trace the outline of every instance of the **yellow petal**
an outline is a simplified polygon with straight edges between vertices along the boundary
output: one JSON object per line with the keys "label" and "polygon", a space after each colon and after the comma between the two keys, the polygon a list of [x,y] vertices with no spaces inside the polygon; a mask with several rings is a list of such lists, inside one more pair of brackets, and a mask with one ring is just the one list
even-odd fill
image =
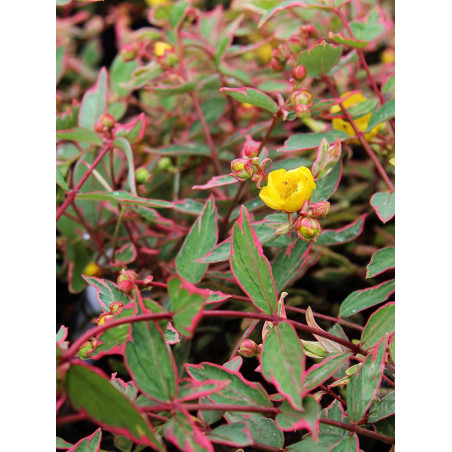
{"label": "yellow petal", "polygon": [[278,195],[279,200],[269,195],[268,184],[266,187],[262,188],[259,194],[260,197],[265,204],[272,209],[277,210],[281,210],[282,206],[282,204],[281,200]]}
{"label": "yellow petal", "polygon": [[297,192],[293,194],[284,202],[282,210],[286,212],[294,212],[299,211],[302,207],[305,200],[306,200],[304,190]]}
{"label": "yellow petal", "polygon": [[268,189],[268,195],[282,202],[280,194],[283,188],[283,182],[286,175],[286,169],[279,169],[269,173],[267,185]]}

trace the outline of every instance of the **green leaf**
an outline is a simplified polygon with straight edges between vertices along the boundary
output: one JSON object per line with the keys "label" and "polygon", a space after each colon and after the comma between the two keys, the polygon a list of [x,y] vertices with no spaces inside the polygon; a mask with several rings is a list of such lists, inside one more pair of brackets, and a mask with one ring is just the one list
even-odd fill
{"label": "green leaf", "polygon": [[307,71],[308,77],[319,77],[328,73],[339,61],[342,54],[343,46],[335,46],[322,41],[322,43],[310,49],[300,53],[298,61],[298,64],[303,64]]}
{"label": "green leaf", "polygon": [[318,437],[319,423],[318,421],[321,408],[314,398],[310,396],[306,396],[303,400],[303,410],[301,411],[296,410],[285,400],[280,407],[280,413],[276,416],[276,421],[283,431],[289,431],[305,429],[309,430],[312,434],[314,439]]}
{"label": "green leaf", "polygon": [[261,91],[251,88],[246,87],[244,88],[221,88],[221,91],[229,95],[240,102],[244,103],[248,103],[257,107],[262,108],[269,111],[274,114],[278,111],[279,107],[270,97]]}
{"label": "green leaf", "polygon": [[[343,423],[344,424],[350,425],[350,422],[344,411],[342,404],[338,400],[334,400],[329,406],[322,410],[321,415],[321,419],[328,419]],[[332,433],[340,435],[342,437],[349,433],[348,431],[339,427],[321,423],[320,428],[321,435],[324,433]]]}
{"label": "green leaf", "polygon": [[173,278],[168,283],[168,290],[170,298],[170,310],[175,313],[173,320],[175,328],[179,331],[181,335],[190,338],[193,336],[196,325],[200,319],[202,314],[201,310],[204,304],[208,300],[209,296],[208,291],[201,291],[192,285],[182,281],[177,278]]}
{"label": "green leaf", "polygon": [[226,417],[229,422],[238,422],[242,421],[248,425],[249,431],[254,443],[255,443],[280,449],[284,446],[284,436],[274,420],[257,414],[242,414],[237,412],[233,414],[227,412]]}
{"label": "green leaf", "polygon": [[153,398],[162,401],[170,401],[174,398],[178,386],[177,382],[175,362],[169,346],[165,340],[163,334],[158,326],[153,322],[135,322],[130,325],[131,331],[131,337],[127,342],[125,352],[126,361],[135,382],[142,391]]}
{"label": "green leaf", "polygon": [[389,303],[376,311],[369,319],[362,333],[361,340],[361,344],[364,349],[369,349],[376,345],[384,335],[391,335],[395,329],[395,303]]}
{"label": "green leaf", "polygon": [[384,84],[381,90],[382,94],[390,94],[388,93],[394,94],[395,88],[395,77],[393,74]]}
{"label": "green leaf", "polygon": [[354,434],[350,434],[346,436],[337,444],[332,448],[328,450],[331,452],[355,452],[359,450],[359,442],[357,434],[356,433]]}
{"label": "green leaf", "polygon": [[383,24],[377,23],[379,19],[379,15],[378,10],[373,10],[369,15],[366,22],[360,22],[356,21],[349,24],[354,37],[359,40],[364,41],[372,41],[375,39],[383,32],[384,28]]}
{"label": "green leaf", "polygon": [[220,65],[222,58],[222,57],[230,44],[232,38],[228,35],[223,35],[220,39],[218,43],[215,48],[216,48],[216,51],[214,57],[214,61],[216,68]]}
{"label": "green leaf", "polygon": [[125,305],[132,301],[130,297],[119,289],[117,285],[111,281],[104,279],[93,277],[84,276],[85,281],[96,289],[97,294],[97,298],[100,304],[104,310],[108,310],[110,304],[116,301],[119,301]]}
{"label": "green leaf", "polygon": [[102,436],[102,431],[99,427],[93,434],[87,437],[82,439],[75,444],[70,450],[70,452],[99,452],[99,449]]}
{"label": "green leaf", "polygon": [[342,317],[348,317],[356,313],[380,303],[386,300],[395,290],[395,280],[391,280],[381,284],[362,290],[353,291],[341,304],[339,315]]}
{"label": "green leaf", "polygon": [[156,148],[146,148],[146,152],[163,156],[187,156],[191,155],[196,156],[210,156],[211,152],[209,147],[203,144],[199,143],[188,143],[183,145],[173,145],[164,147]]}
{"label": "green leaf", "polygon": [[192,419],[188,412],[177,412],[172,416],[170,420],[165,426],[165,435],[167,439],[177,446],[179,450],[183,451],[198,452],[214,452],[213,447],[209,440],[200,430]]}
{"label": "green leaf", "polygon": [[114,192],[99,192],[85,193],[77,195],[76,199],[94,201],[108,201],[118,203],[130,204],[135,205],[141,205],[149,207],[165,208],[169,208],[174,207],[172,203],[167,201],[150,199],[134,196],[127,192],[123,191],[116,191]]}
{"label": "green leaf", "polygon": [[324,382],[329,378],[348,360],[351,355],[350,351],[335,356],[329,357],[320,363],[312,366],[306,374],[305,379],[305,391],[311,391]]}
{"label": "green leaf", "polygon": [[384,337],[373,351],[368,356],[358,371],[351,378],[347,386],[347,412],[348,416],[352,422],[359,422],[366,412],[375,396],[380,384],[384,368],[384,358],[387,341],[387,337]]}
{"label": "green leaf", "polygon": [[379,275],[384,272],[395,267],[395,247],[389,247],[381,249],[374,253],[367,267],[366,278],[370,278]]}
{"label": "green leaf", "polygon": [[69,191],[69,187],[60,169],[57,166],[56,171],[56,184],[65,191]]}
{"label": "green leaf", "polygon": [[69,449],[74,445],[72,444],[67,442],[63,439],[59,437],[56,437],[56,448],[66,450],[64,449]]}
{"label": "green leaf", "polygon": [[392,219],[395,214],[395,193],[383,192],[378,192],[373,195],[370,202],[380,220],[385,223]]}
{"label": "green leaf", "polygon": [[373,114],[370,119],[367,127],[366,132],[369,132],[378,125],[386,121],[395,117],[395,99],[391,99],[383,105],[376,111]]}
{"label": "green leaf", "polygon": [[182,23],[186,14],[186,12],[189,7],[190,6],[188,2],[184,1],[180,1],[175,4],[174,5],[171,9],[169,17],[170,26],[174,29],[178,29]]}
{"label": "green leaf", "polygon": [[298,337],[292,325],[285,323],[281,323],[272,327],[268,333],[263,344],[261,359],[262,373],[266,379],[277,387],[279,393],[284,395],[293,407],[302,411],[302,395],[304,392],[304,367],[305,357]]}
{"label": "green leaf", "polygon": [[135,441],[144,443],[156,450],[163,451],[164,447],[162,442],[155,434],[151,425],[147,423],[131,402],[109,382],[105,375],[98,370],[81,364],[73,364],[66,373],[65,382],[66,391],[73,407],[78,411],[84,410],[89,417],[113,432],[126,435],[132,437]]}
{"label": "green leaf", "polygon": [[390,416],[390,417],[383,419],[382,420],[375,423],[374,424],[374,428],[375,426],[377,432],[389,436],[393,438],[395,438],[395,416]]}
{"label": "green leaf", "polygon": [[338,44],[342,44],[348,47],[355,48],[362,48],[366,47],[369,42],[367,41],[362,41],[355,38],[353,38],[339,34],[337,34],[330,32],[328,36],[328,39]]}
{"label": "green leaf", "polygon": [[175,201],[172,206],[174,210],[179,212],[191,215],[196,215],[196,216],[200,215],[203,210],[204,206],[203,204],[199,202],[192,199],[181,199],[183,200]]}
{"label": "green leaf", "polygon": [[97,79],[95,85],[84,94],[81,104],[79,116],[79,126],[87,129],[94,130],[94,126],[99,118],[107,110],[108,88],[108,74],[106,68],[102,68],[100,71]]}
{"label": "green leaf", "polygon": [[186,369],[189,375],[196,380],[201,381],[210,380],[214,380],[218,382],[225,381],[230,381],[229,385],[220,391],[209,395],[209,399],[218,404],[225,404],[249,406],[271,407],[272,404],[267,394],[260,383],[256,383],[245,380],[241,374],[237,371],[209,363],[203,363],[198,365],[187,364]]}
{"label": "green leaf", "polygon": [[321,133],[309,133],[295,134],[290,136],[285,142],[283,147],[278,149],[278,152],[297,152],[305,150],[314,149],[319,146],[323,139],[326,139],[329,144],[331,144],[335,142],[338,137],[342,140],[349,138],[349,137],[344,131],[337,131]]}
{"label": "green leaf", "polygon": [[126,82],[123,82],[122,87],[123,89],[132,90],[138,89],[143,87],[147,85],[149,81],[154,79],[162,74],[163,70],[159,63],[155,61],[151,61],[150,63],[144,66],[139,66],[132,72],[130,80]]}
{"label": "green leaf", "polygon": [[82,142],[99,145],[102,146],[103,142],[101,138],[93,131],[88,129],[80,128],[74,128],[69,130],[59,131],[56,132],[56,136],[57,140],[73,141]]}
{"label": "green leaf", "polygon": [[66,67],[65,60],[65,56],[67,48],[66,46],[62,45],[56,49],[56,83],[58,84],[64,73]]}
{"label": "green leaf", "polygon": [[150,91],[162,97],[167,97],[172,96],[178,94],[182,94],[192,92],[196,89],[196,82],[192,80],[185,83],[179,85],[163,84],[161,83],[156,86],[149,87]]}
{"label": "green leaf", "polygon": [[311,199],[312,204],[322,200],[328,200],[334,193],[336,191],[341,179],[342,175],[342,161],[339,161],[329,173],[324,177],[316,181],[316,188],[313,193]]}
{"label": "green leaf", "polygon": [[138,67],[138,63],[136,60],[128,61],[124,61],[123,55],[118,54],[114,60],[111,67],[110,72],[110,81],[112,90],[117,93],[118,97],[123,97],[129,95],[130,89],[125,88],[121,85],[127,82],[131,79],[133,71]]}
{"label": "green leaf", "polygon": [[319,237],[316,243],[318,245],[324,245],[328,246],[340,244],[352,241],[359,236],[362,232],[364,224],[367,214],[364,214],[352,223],[340,229],[336,230],[324,230]]}
{"label": "green leaf", "polygon": [[196,262],[196,260],[206,255],[216,244],[218,239],[217,220],[217,211],[214,198],[212,195],[207,201],[201,214],[195,222],[186,237],[181,249],[176,258],[176,268],[178,275],[192,283],[198,283],[202,278],[207,270],[208,264]]}
{"label": "green leaf", "polygon": [[212,442],[221,444],[233,447],[244,447],[252,445],[253,441],[249,429],[248,424],[244,422],[239,422],[237,423],[223,424],[209,432],[207,436]]}
{"label": "green leaf", "polygon": [[234,225],[232,239],[232,244],[230,262],[231,269],[236,279],[243,290],[251,299],[253,303],[258,309],[267,314],[277,313],[277,295],[270,264],[264,254],[260,243],[253,228],[250,224],[249,215],[245,207],[242,206],[239,219]]}
{"label": "green leaf", "polygon": [[367,420],[368,423],[373,423],[382,419],[386,418],[391,415],[395,413],[395,391],[392,391],[380,400],[375,399],[369,411],[369,416]]}
{"label": "green leaf", "polygon": [[272,270],[276,288],[278,293],[282,291],[296,276],[306,264],[309,251],[308,250],[310,244],[297,238],[290,247],[278,254],[272,265]]}
{"label": "green leaf", "polygon": [[117,137],[113,142],[113,146],[121,150],[125,154],[128,166],[128,183],[130,191],[133,196],[137,196],[135,176],[135,170],[133,154],[130,144],[126,139],[122,137]]}
{"label": "green leaf", "polygon": [[325,434],[320,434],[318,439],[316,442],[311,436],[299,442],[292,444],[287,449],[288,452],[322,452],[329,451],[331,447],[338,443],[342,440],[342,436],[336,433],[323,433]]}

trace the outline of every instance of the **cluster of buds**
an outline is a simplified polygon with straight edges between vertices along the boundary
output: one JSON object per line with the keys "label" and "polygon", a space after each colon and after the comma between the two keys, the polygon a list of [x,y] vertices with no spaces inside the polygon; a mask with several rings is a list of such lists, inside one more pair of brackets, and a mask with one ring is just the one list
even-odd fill
{"label": "cluster of buds", "polygon": [[109,311],[103,313],[98,317],[97,322],[96,322],[98,326],[103,325],[110,320],[117,314],[121,312],[124,306],[122,302],[118,301],[114,302],[109,305]]}
{"label": "cluster of buds", "polygon": [[178,58],[176,53],[174,47],[167,43],[159,41],[154,44],[154,54],[162,65],[170,67],[174,67],[177,64]]}
{"label": "cluster of buds", "polygon": [[128,43],[124,45],[123,46],[120,52],[120,53],[123,58],[124,61],[127,62],[135,60],[137,57],[139,52],[139,48],[137,44],[138,43]]}
{"label": "cluster of buds", "polygon": [[110,114],[109,113],[105,113],[100,116],[94,127],[94,128],[97,133],[107,134],[105,135],[110,134],[112,130],[115,126],[116,125],[116,121],[114,117]]}
{"label": "cluster of buds", "polygon": [[253,340],[249,339],[245,339],[240,345],[239,350],[239,352],[243,357],[248,358],[253,358],[259,356],[259,355],[261,351],[261,345],[257,345]]}
{"label": "cluster of buds", "polygon": [[276,72],[280,72],[284,69],[288,59],[290,58],[290,54],[284,45],[280,44],[277,48],[272,51],[272,57],[270,65],[273,71]]}
{"label": "cluster of buds", "polygon": [[299,89],[292,95],[291,99],[292,105],[296,114],[299,119],[303,119],[310,116],[310,109],[313,104],[313,97],[310,91],[303,89]]}
{"label": "cluster of buds", "polygon": [[330,203],[326,201],[319,201],[319,202],[305,206],[301,211],[298,219],[295,224],[296,231],[299,238],[307,242],[316,241],[321,232],[321,227],[318,219],[324,218],[328,215],[330,207]]}
{"label": "cluster of buds", "polygon": [[135,283],[138,279],[138,275],[137,274],[134,270],[128,270],[122,269],[117,279],[117,282],[119,290],[125,293],[129,293],[135,287]]}
{"label": "cluster of buds", "polygon": [[231,164],[231,175],[238,180],[243,182],[249,179],[257,183],[257,187],[260,189],[260,185],[262,181],[266,176],[264,169],[266,163],[268,163],[271,159],[264,159],[261,165],[259,161],[259,143],[255,141],[248,135],[241,150],[241,157],[232,161]]}

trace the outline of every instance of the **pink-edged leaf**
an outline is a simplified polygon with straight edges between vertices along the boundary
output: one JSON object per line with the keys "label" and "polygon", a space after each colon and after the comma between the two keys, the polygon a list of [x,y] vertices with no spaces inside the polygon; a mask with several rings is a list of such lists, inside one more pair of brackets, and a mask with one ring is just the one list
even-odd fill
{"label": "pink-edged leaf", "polygon": [[56,437],[56,449],[63,450],[65,450],[69,449],[74,445],[72,444],[67,442],[63,439],[59,437]]}
{"label": "pink-edged leaf", "polygon": [[165,332],[165,338],[169,345],[173,345],[179,343],[180,341],[180,337],[178,332],[169,321]]}
{"label": "pink-edged leaf", "polygon": [[219,381],[213,380],[197,381],[189,379],[184,379],[180,381],[180,385],[177,398],[178,402],[182,402],[200,398],[208,395],[213,394],[223,389],[228,386],[230,382],[226,380]]}
{"label": "pink-edged leaf", "polygon": [[282,449],[284,445],[284,434],[273,419],[264,417],[258,414],[253,413],[233,412],[235,413],[228,412],[224,415],[228,423],[235,423],[239,422],[244,423],[247,425],[254,443],[279,449]]}
{"label": "pink-edged leaf", "polygon": [[369,414],[367,422],[372,423],[378,422],[379,420],[384,419],[395,413],[395,390],[380,399],[376,398],[370,407]]}
{"label": "pink-edged leaf", "polygon": [[384,335],[393,335],[395,328],[395,302],[390,302],[385,305],[372,314],[367,323],[361,335],[361,346],[366,350],[375,346]]}
{"label": "pink-edged leaf", "polygon": [[81,104],[79,115],[79,126],[87,129],[94,130],[94,126],[100,116],[107,111],[108,89],[108,73],[106,68],[102,68],[99,73],[98,77],[94,86],[85,92]]}
{"label": "pink-edged leaf", "polygon": [[313,175],[316,180],[324,177],[330,172],[340,159],[342,150],[341,141],[339,137],[338,137],[332,146],[329,146],[328,142],[324,137],[322,141],[319,146],[316,159],[312,166],[311,170]]}
{"label": "pink-edged leaf", "polygon": [[239,356],[235,356],[227,362],[223,364],[223,367],[230,369],[234,371],[239,371],[243,363],[243,359]]}
{"label": "pink-edged leaf", "polygon": [[113,147],[120,149],[126,157],[128,168],[128,177],[127,179],[130,191],[132,196],[137,196],[135,172],[134,158],[132,149],[129,142],[126,138],[122,137],[116,137],[113,142]]}
{"label": "pink-edged leaf", "polygon": [[100,448],[100,444],[102,436],[102,431],[99,427],[94,433],[82,439],[69,449],[69,452],[99,452]]}
{"label": "pink-edged leaf", "polygon": [[128,400],[120,391],[113,387],[104,373],[100,369],[80,363],[71,365],[65,376],[65,388],[72,405],[75,409],[84,413],[92,420],[106,430],[125,436],[136,443],[145,444],[158,451],[165,450],[163,443],[154,431],[153,427],[141,415],[133,403]]}
{"label": "pink-edged leaf", "polygon": [[326,245],[328,246],[341,244],[349,242],[355,239],[360,236],[363,230],[365,221],[367,217],[367,214],[364,214],[359,217],[353,222],[339,229],[333,230],[323,230],[316,243],[318,245]]}
{"label": "pink-edged leaf", "polygon": [[185,365],[188,374],[197,381],[205,381],[209,380],[222,381],[227,381],[231,383],[222,390],[208,396],[212,401],[221,404],[225,404],[249,406],[271,407],[272,404],[266,392],[261,384],[247,381],[237,370],[233,370],[225,367],[210,363],[202,363],[198,365],[190,364]]}
{"label": "pink-edged leaf", "polygon": [[272,270],[277,291],[279,292],[285,288],[296,276],[304,267],[306,265],[311,247],[311,243],[300,240],[297,238],[288,248],[280,252],[275,259],[272,265]]}
{"label": "pink-edged leaf", "polygon": [[60,81],[63,76],[67,66],[68,54],[68,47],[64,45],[62,45],[56,48],[56,85]]}
{"label": "pink-edged leaf", "polygon": [[105,279],[94,277],[83,276],[83,278],[88,284],[96,289],[97,293],[97,298],[103,310],[108,311],[110,304],[116,301],[120,301],[125,305],[131,302],[132,298],[128,295],[121,291],[119,289],[117,285],[111,281]]}
{"label": "pink-edged leaf", "polygon": [[378,192],[373,195],[370,201],[371,206],[373,207],[379,219],[384,223],[390,221],[394,217],[395,213],[395,193],[382,192]]}
{"label": "pink-edged leaf", "polygon": [[385,358],[385,353],[388,337],[385,335],[375,347],[373,351],[369,354],[364,362],[357,372],[351,378],[347,386],[347,413],[351,421],[356,422],[360,421],[365,414],[376,394],[379,388],[381,380],[383,375]]}
{"label": "pink-edged leaf", "polygon": [[315,203],[322,200],[328,200],[336,191],[338,187],[341,180],[343,169],[343,164],[340,160],[329,173],[324,177],[320,179],[316,183],[317,187],[315,189],[311,198],[311,202]]}
{"label": "pink-edged leaf", "polygon": [[181,335],[187,338],[191,338],[198,322],[202,316],[202,308],[209,298],[210,294],[207,290],[202,290],[187,282],[174,276],[168,283],[168,290],[170,298],[170,310],[175,313],[173,320],[175,328],[179,331]]}
{"label": "pink-edged leaf", "polygon": [[[130,335],[125,348],[126,365],[137,386],[146,394],[153,399],[160,401],[172,401],[176,394],[178,389],[178,381],[176,364],[171,350],[158,324],[153,322],[135,322],[130,325]],[[138,313],[140,313],[140,307],[137,305]]]}
{"label": "pink-edged leaf", "polygon": [[311,0],[307,2],[292,0],[281,2],[281,3],[267,11],[262,17],[258,25],[259,28],[263,26],[266,22],[276,14],[282,11],[293,8],[315,8],[329,10],[332,8],[322,3],[316,3]]}
{"label": "pink-edged leaf", "polygon": [[[342,405],[338,400],[334,400],[329,406],[322,410],[320,418],[325,419],[333,420],[345,424],[350,425],[350,421],[347,416]],[[326,424],[320,423],[320,433],[336,433],[344,436],[349,432],[344,429]]]}
{"label": "pink-edged leaf", "polygon": [[165,437],[181,451],[186,452],[214,452],[214,449],[211,443],[204,433],[200,430],[187,411],[183,410],[174,414],[165,426]]}
{"label": "pink-edged leaf", "polygon": [[233,184],[239,182],[234,177],[228,174],[227,175],[213,176],[206,184],[200,185],[196,185],[191,188],[193,189],[205,190],[208,189],[223,186]]}
{"label": "pink-edged leaf", "polygon": [[203,277],[209,264],[200,263],[196,260],[206,255],[216,244],[218,240],[218,227],[217,229],[218,217],[217,210],[215,202],[215,198],[211,195],[204,206],[203,210],[186,237],[181,249],[178,254],[176,260],[176,268],[178,275],[191,283],[197,284]]}
{"label": "pink-edged leaf", "polygon": [[346,352],[338,355],[331,356],[319,363],[314,365],[310,368],[306,374],[305,379],[305,390],[309,392],[316,388],[321,384],[327,380],[350,358],[351,354],[350,352]]}
{"label": "pink-edged leaf", "polygon": [[319,425],[319,416],[321,408],[314,398],[310,396],[306,396],[303,400],[302,404],[303,408],[302,410],[296,410],[285,400],[280,407],[280,412],[276,418],[276,422],[283,431],[289,431],[306,429],[312,433],[314,440],[318,439]]}
{"label": "pink-edged leaf", "polygon": [[131,242],[125,244],[116,251],[115,258],[115,264],[123,266],[132,262],[136,259],[137,255],[137,251],[135,245]]}
{"label": "pink-edged leaf", "polygon": [[308,77],[318,77],[327,74],[339,61],[342,54],[343,47],[341,45],[335,46],[327,43],[324,41],[319,44],[311,48],[300,53],[298,59],[298,64],[303,64],[307,71]]}
{"label": "pink-edged leaf", "polygon": [[173,203],[164,200],[150,199],[140,197],[136,196],[124,191],[116,191],[114,192],[98,192],[82,193],[76,196],[77,201],[78,200],[103,201],[107,201],[115,203],[119,203],[129,205],[136,205],[148,207],[161,208],[173,208]]}
{"label": "pink-edged leaf", "polygon": [[338,443],[334,445],[330,450],[329,448],[329,452],[360,452],[359,442],[358,435],[355,433],[346,436]]}
{"label": "pink-edged leaf", "polygon": [[116,372],[111,375],[110,380],[113,386],[119,390],[132,402],[136,400],[138,393],[138,389],[133,380],[126,383],[123,379],[116,377],[117,373]]}
{"label": "pink-edged leaf", "polygon": [[56,139],[66,141],[73,141],[94,144],[101,146],[103,143],[102,139],[93,131],[88,129],[78,127],[74,127],[66,130],[56,130]]}
{"label": "pink-edged leaf", "polygon": [[129,142],[133,144],[138,143],[143,139],[146,127],[146,118],[145,113],[142,113],[134,119],[126,124],[117,124],[114,129],[113,133],[115,137],[122,137],[126,138]]}
{"label": "pink-edged leaf", "polygon": [[66,350],[68,347],[69,342],[66,339],[68,335],[68,328],[63,325],[61,325],[57,333],[56,337],[56,341],[59,346],[62,350]]}
{"label": "pink-edged leaf", "polygon": [[233,230],[231,248],[230,265],[232,272],[243,291],[249,296],[252,302],[258,309],[267,314],[277,313],[277,295],[270,264],[263,252],[262,247],[250,222],[249,214],[244,206],[242,206],[239,218],[235,224]]}
{"label": "pink-edged leaf", "polygon": [[262,108],[269,111],[274,114],[278,113],[279,108],[277,104],[266,94],[261,91],[257,90],[253,88],[246,87],[240,88],[224,88],[226,87],[220,89],[220,91],[224,92],[232,97],[242,103],[248,103],[257,107]]}
{"label": "pink-edged leaf", "polygon": [[380,303],[386,300],[395,290],[395,280],[391,280],[363,290],[357,290],[352,293],[342,302],[339,313],[341,317],[348,317],[356,313]]}
{"label": "pink-edged leaf", "polygon": [[395,268],[395,247],[387,247],[379,250],[373,254],[367,268],[366,278],[369,278],[377,276],[388,270]]}
{"label": "pink-edged leaf", "polygon": [[244,447],[249,446],[253,444],[251,433],[249,429],[249,425],[245,422],[236,422],[238,423],[233,423],[222,425],[216,428],[209,432],[208,437],[211,442],[228,446],[233,447]]}
{"label": "pink-edged leaf", "polygon": [[279,393],[285,396],[294,409],[302,410],[302,396],[304,393],[305,358],[303,350],[298,337],[292,325],[285,323],[281,323],[271,328],[264,340],[261,357],[262,374],[266,380],[275,385]]}
{"label": "pink-edged leaf", "polygon": [[342,142],[350,137],[344,132],[337,130],[339,131],[334,131],[319,133],[313,133],[293,134],[284,142],[284,146],[278,149],[277,152],[288,153],[298,153],[301,151],[314,149],[319,146],[323,139],[326,139],[328,143],[333,143],[339,138]]}
{"label": "pink-edged leaf", "polygon": [[343,35],[339,33],[335,34],[336,33],[329,32],[328,39],[338,44],[342,44],[348,47],[355,48],[362,48],[366,47],[369,42],[370,41],[364,41],[349,37],[350,36],[343,36]]}
{"label": "pink-edged leaf", "polygon": [[[314,334],[313,335],[325,349],[329,353],[341,353],[347,351],[347,348],[342,345],[330,340],[318,335]],[[322,328],[321,329],[315,320],[312,310],[309,305],[306,311],[306,321],[308,326],[318,329],[325,332]]]}

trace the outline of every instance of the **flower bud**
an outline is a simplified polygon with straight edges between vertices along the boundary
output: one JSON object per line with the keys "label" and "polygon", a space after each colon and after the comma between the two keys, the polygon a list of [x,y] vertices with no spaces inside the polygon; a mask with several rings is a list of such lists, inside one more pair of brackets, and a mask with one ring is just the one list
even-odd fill
{"label": "flower bud", "polygon": [[292,69],[292,76],[293,76],[295,80],[300,81],[304,80],[305,76],[306,78],[307,73],[306,69],[304,65],[298,65]]}
{"label": "flower bud", "polygon": [[255,141],[250,137],[248,136],[245,142],[241,151],[241,153],[242,157],[246,157],[250,158],[257,157],[259,152],[259,143]]}
{"label": "flower bud", "polygon": [[160,61],[168,66],[172,67],[177,63],[178,59],[174,49],[170,44],[160,41],[155,43],[154,48],[154,54]]}
{"label": "flower bud", "polygon": [[295,108],[299,105],[306,105],[311,106],[313,102],[313,97],[311,93],[308,90],[304,89],[300,89],[293,94],[291,100],[292,100],[292,104]]}
{"label": "flower bud", "polygon": [[136,45],[137,44],[125,44],[122,48],[120,53],[123,58],[124,61],[127,62],[134,60],[137,57],[138,53],[138,49]]}
{"label": "flower bud", "polygon": [[123,269],[124,270],[121,270],[119,275],[117,279],[117,282],[119,290],[123,292],[128,293],[133,289],[135,280],[137,280],[138,276],[135,271],[131,270],[127,270]]}
{"label": "flower bud", "polygon": [[167,170],[170,171],[174,169],[174,167],[170,158],[168,157],[161,157],[157,165],[158,168],[163,171]]}
{"label": "flower bud", "polygon": [[89,355],[93,352],[94,348],[92,343],[90,341],[86,341],[88,342],[83,343],[78,352],[79,358],[84,360],[89,359]]}
{"label": "flower bud", "polygon": [[128,293],[133,289],[134,285],[135,284],[131,281],[127,280],[123,280],[118,283],[118,287],[121,292]]}
{"label": "flower bud", "polygon": [[284,69],[284,65],[280,60],[276,58],[272,58],[270,65],[273,71],[276,72],[280,72]]}
{"label": "flower bud", "polygon": [[139,184],[143,184],[147,182],[150,178],[150,174],[146,168],[142,167],[138,169],[137,169],[135,174],[136,182]]}
{"label": "flower bud", "polygon": [[314,38],[318,36],[318,33],[316,29],[312,24],[307,24],[309,25],[303,25],[301,28],[302,32],[305,33],[306,36]]}
{"label": "flower bud", "polygon": [[112,313],[111,312],[107,312],[100,315],[97,320],[97,325],[99,326],[103,325],[108,321],[114,317]]}
{"label": "flower bud", "polygon": [[120,312],[124,306],[123,302],[117,301],[112,303],[109,306],[109,308],[112,314],[116,314]]}
{"label": "flower bud", "polygon": [[326,201],[320,201],[315,204],[311,206],[311,212],[314,217],[319,218],[324,218],[328,215],[330,208],[330,203]]}
{"label": "flower bud", "polygon": [[316,240],[320,233],[321,229],[319,221],[315,218],[309,217],[303,217],[299,223],[297,233],[299,238],[303,240],[308,242],[312,241],[316,241]]}
{"label": "flower bud", "polygon": [[253,340],[249,339],[245,339],[241,344],[239,349],[239,353],[246,358],[252,358],[258,356],[260,352],[260,350],[258,346]]}
{"label": "flower bud", "polygon": [[95,131],[99,133],[105,132],[110,130],[116,125],[116,121],[114,117],[110,114],[106,113],[101,115],[95,125]]}
{"label": "flower bud", "polygon": [[295,107],[295,112],[296,116],[300,119],[304,119],[310,117],[310,107],[311,106],[307,105],[300,104]]}
{"label": "flower bud", "polygon": [[252,178],[252,167],[251,169],[248,163],[248,160],[243,158],[238,158],[240,159],[236,159],[231,162],[231,166],[232,176],[241,181],[248,180],[251,176]]}

